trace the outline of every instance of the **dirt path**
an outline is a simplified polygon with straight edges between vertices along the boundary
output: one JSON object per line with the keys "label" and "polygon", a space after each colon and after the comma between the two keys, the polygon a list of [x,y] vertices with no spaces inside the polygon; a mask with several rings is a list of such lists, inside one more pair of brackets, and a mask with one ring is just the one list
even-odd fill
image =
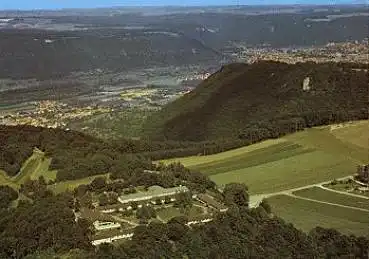
{"label": "dirt path", "polygon": [[324,185],[319,185],[319,187],[327,191],[335,192],[336,193],[345,195],[355,197],[364,199],[368,199],[369,201],[369,197],[368,196],[358,195],[360,194],[355,194],[347,192],[335,190],[322,186]]}
{"label": "dirt path", "polygon": [[367,209],[356,207],[349,206],[340,204],[327,202],[313,199],[308,198],[300,196],[297,196],[292,194],[288,194],[288,196],[295,198],[304,200],[309,201],[310,201],[323,204],[331,205],[339,207],[351,209],[356,210],[367,212],[369,212],[369,210]]}
{"label": "dirt path", "polygon": [[[272,193],[271,193],[252,195],[249,198],[249,205],[252,209],[253,208],[257,207],[262,201],[264,199],[279,195],[293,195],[293,191],[294,192],[314,187],[320,187],[326,188],[322,186],[329,183],[333,180],[331,180],[323,182],[309,185],[308,185],[296,188],[286,190]],[[348,176],[344,177],[335,179],[339,181],[343,180],[352,179],[352,174]],[[348,193],[344,193],[342,194],[346,194]]]}

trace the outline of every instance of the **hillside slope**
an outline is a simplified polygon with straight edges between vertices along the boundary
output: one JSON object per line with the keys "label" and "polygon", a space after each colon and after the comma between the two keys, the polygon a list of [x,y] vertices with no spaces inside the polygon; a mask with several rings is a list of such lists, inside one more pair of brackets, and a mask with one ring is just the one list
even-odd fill
{"label": "hillside slope", "polygon": [[[244,64],[232,64],[224,67],[201,84],[193,91],[163,108],[162,110],[148,119],[145,127],[147,133],[150,137],[160,139],[200,141],[212,139],[239,138],[248,140],[252,143],[269,138],[275,138],[308,127],[356,119],[368,119],[368,72],[353,69],[352,65],[327,63],[327,64],[302,63],[294,65],[282,63],[265,61],[250,65]],[[307,81],[307,88],[303,89],[303,81]]]}

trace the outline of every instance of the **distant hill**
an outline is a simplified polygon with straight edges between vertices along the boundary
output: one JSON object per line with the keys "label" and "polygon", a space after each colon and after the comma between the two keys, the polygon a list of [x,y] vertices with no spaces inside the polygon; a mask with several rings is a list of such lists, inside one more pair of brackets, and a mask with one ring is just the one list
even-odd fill
{"label": "distant hill", "polygon": [[41,11],[33,12],[3,12],[2,17],[18,17],[0,24],[0,78],[29,78],[46,79],[65,76],[75,72],[92,72],[97,69],[105,71],[123,71],[160,66],[209,65],[216,66],[224,61],[229,62],[235,58],[231,55],[247,47],[257,47],[287,48],[299,46],[319,46],[332,42],[361,41],[368,37],[368,6],[339,6],[328,7],[278,7],[274,6],[254,7],[202,8],[190,10],[185,8],[146,11],[142,9],[129,11],[101,9],[91,10],[65,10],[58,12]]}
{"label": "distant hill", "polygon": [[247,140],[251,143],[270,138],[274,138],[309,127],[343,121],[368,118],[368,73],[362,70],[354,70],[351,64],[328,64],[301,63],[294,65],[282,63],[265,61],[250,65],[244,64],[233,64],[225,66],[201,84],[194,90],[181,98],[168,105],[148,119],[144,129],[151,138],[160,139],[199,141],[221,139],[233,139],[238,138]]}
{"label": "distant hill", "polygon": [[1,51],[0,68],[0,78],[30,78],[45,79],[62,77],[74,72],[84,72],[99,69],[114,71],[124,71],[134,69],[173,65],[178,66],[182,65],[215,63],[221,59],[220,55],[197,40],[189,38],[179,34],[165,31],[147,30],[99,29],[88,31],[67,32],[31,30],[0,30],[0,47]]}

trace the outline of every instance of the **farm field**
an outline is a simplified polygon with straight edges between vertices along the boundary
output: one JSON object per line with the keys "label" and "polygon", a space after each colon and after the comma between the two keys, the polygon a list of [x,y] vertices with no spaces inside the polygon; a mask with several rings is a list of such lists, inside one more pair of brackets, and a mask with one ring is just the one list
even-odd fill
{"label": "farm field", "polygon": [[348,192],[350,193],[364,196],[369,197],[369,190],[365,191],[359,190],[363,187],[354,182],[346,183],[348,182],[339,182],[335,184],[330,184],[322,185],[325,187],[334,190]]}
{"label": "farm field", "polygon": [[279,195],[267,199],[272,207],[272,211],[278,216],[284,219],[285,221],[293,223],[298,228],[307,232],[317,226],[328,228],[334,228],[343,233],[359,235],[369,237],[369,212],[360,211],[331,205],[318,203],[316,202],[303,200],[285,195]]}
{"label": "farm field", "polygon": [[341,127],[336,128],[332,129],[331,133],[337,138],[344,142],[352,143],[352,144],[368,149],[369,145],[369,138],[368,134],[369,128],[369,121],[360,121],[353,125],[351,124],[346,124]]}
{"label": "farm field", "polygon": [[293,193],[294,195],[304,197],[311,199],[323,201],[331,203],[339,204],[347,206],[360,208],[367,209],[369,212],[369,199],[361,198],[333,192],[325,190],[321,188],[317,187],[312,187],[314,188],[310,188],[298,191]]}
{"label": "farm field", "polygon": [[[325,126],[323,127],[308,129],[304,131],[289,135],[279,139],[265,141],[261,143],[214,155],[206,156],[196,156],[167,160],[163,161],[166,163],[177,161],[194,170],[197,170],[207,175],[219,185],[223,185],[232,182],[243,182],[247,184],[251,194],[258,194],[276,192],[331,180],[335,178],[343,177],[355,173],[357,165],[367,162],[369,153],[368,149],[349,141],[343,141],[331,133],[342,129],[331,130],[331,126]],[[349,124],[346,128],[351,128],[352,136],[345,136],[354,140],[356,132],[355,127],[361,128],[365,123],[360,121]],[[369,138],[369,130],[365,135]]]}

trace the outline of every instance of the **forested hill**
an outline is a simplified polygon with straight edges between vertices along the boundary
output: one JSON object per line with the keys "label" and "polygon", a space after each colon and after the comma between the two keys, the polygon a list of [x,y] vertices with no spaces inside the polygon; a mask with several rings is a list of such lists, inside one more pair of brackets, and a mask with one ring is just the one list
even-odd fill
{"label": "forested hill", "polygon": [[232,64],[225,66],[201,84],[193,91],[163,108],[149,119],[145,127],[148,135],[153,138],[162,139],[198,141],[213,139],[231,139],[240,138],[251,143],[268,138],[273,138],[308,127],[344,121],[368,118],[368,73],[363,69],[359,69],[353,64],[346,64],[328,63],[324,64],[306,63],[290,64],[268,61],[263,61],[252,64]]}
{"label": "forested hill", "polygon": [[174,157],[198,154],[204,152],[208,154],[220,152],[238,147],[244,145],[243,141],[219,142],[201,142],[197,143],[189,142],[158,142],[122,139],[113,143],[104,141],[81,133],[59,129],[40,128],[29,126],[4,126],[0,125],[0,177],[1,171],[5,171],[9,177],[15,177],[21,172],[21,168],[33,153],[35,148],[45,153],[45,156],[52,159],[50,166],[50,170],[57,170],[56,180],[60,181],[77,179],[85,177],[107,173],[120,178],[131,178],[137,174],[144,175],[139,169],[153,169],[149,159],[160,159],[168,157]]}

